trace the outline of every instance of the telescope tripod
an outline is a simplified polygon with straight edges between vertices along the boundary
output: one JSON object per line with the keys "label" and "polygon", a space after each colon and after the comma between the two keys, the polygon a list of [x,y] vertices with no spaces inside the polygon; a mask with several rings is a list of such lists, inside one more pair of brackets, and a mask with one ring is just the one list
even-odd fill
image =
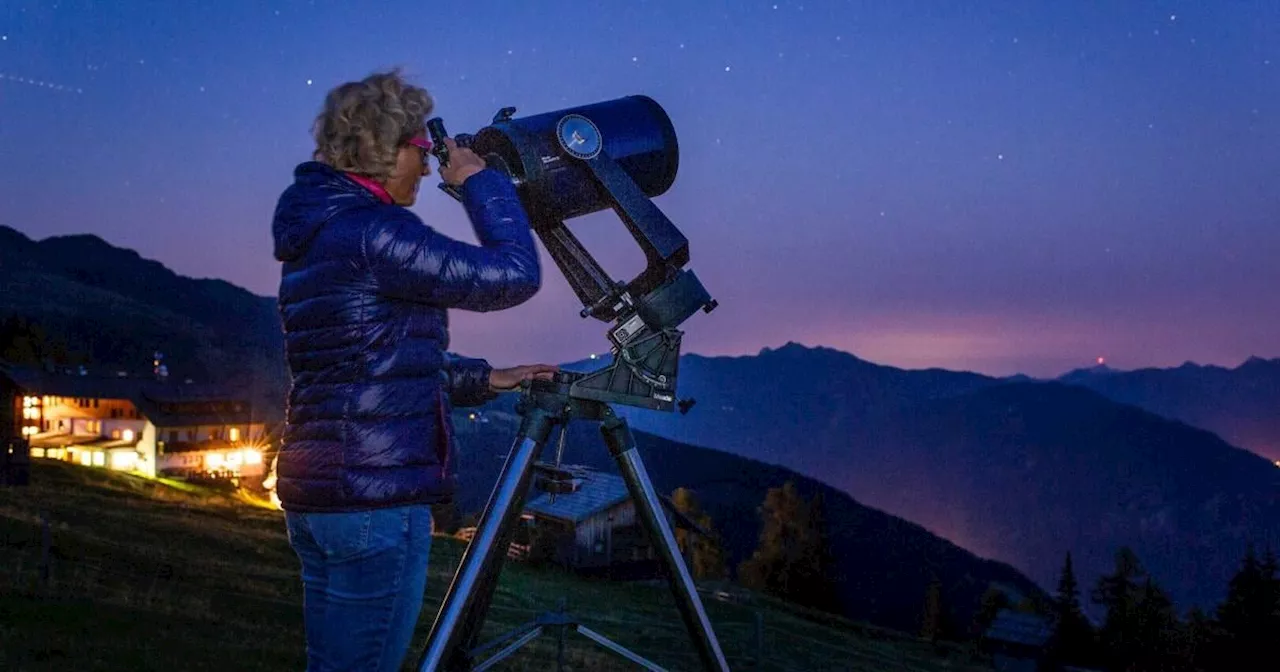
{"label": "telescope tripod", "polygon": [[[570,394],[571,383],[582,375],[561,371],[554,381],[534,381],[527,386],[517,409],[522,418],[520,430],[440,608],[417,668],[422,672],[447,672],[488,669],[540,635],[544,626],[571,627],[601,645],[649,670],[662,671],[659,667],[561,613],[545,614],[529,625],[490,644],[474,646],[485,619],[506,554],[525,503],[526,494],[536,471],[550,471],[548,492],[572,492],[570,483],[556,478],[555,472],[537,461],[552,431],[559,425],[563,430],[574,419],[599,421],[604,442],[617,463],[641,521],[664,566],[677,607],[706,670],[728,672],[729,667],[661,507],[662,501],[652,486],[626,421],[616,415],[607,403]],[[477,656],[515,635],[516,640],[480,664],[473,663]]]}

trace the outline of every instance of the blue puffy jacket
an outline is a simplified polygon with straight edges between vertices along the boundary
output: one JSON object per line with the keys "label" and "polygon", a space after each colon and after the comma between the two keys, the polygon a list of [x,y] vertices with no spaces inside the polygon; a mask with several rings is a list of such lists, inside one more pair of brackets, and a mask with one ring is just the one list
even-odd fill
{"label": "blue puffy jacket", "polygon": [[481,244],[477,246],[453,240],[431,229],[408,209],[385,202],[344,174],[318,162],[306,162],[294,169],[295,181],[280,197],[273,221],[274,257],[283,264],[278,301],[292,383],[277,470],[277,493],[286,511],[346,511],[418,503],[433,504],[448,501],[454,492],[456,455],[451,408],[476,405],[490,398],[487,361],[450,354],[447,310],[490,311],[513,307],[531,298],[541,286],[539,262],[528,219],[507,176],[488,168],[468,178],[463,185],[463,204]]}

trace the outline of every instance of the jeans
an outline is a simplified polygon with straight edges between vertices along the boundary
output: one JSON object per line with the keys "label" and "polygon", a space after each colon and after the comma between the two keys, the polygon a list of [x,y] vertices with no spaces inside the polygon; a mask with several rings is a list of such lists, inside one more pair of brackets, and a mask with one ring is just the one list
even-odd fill
{"label": "jeans", "polygon": [[318,513],[285,512],[289,542],[300,559],[304,593],[304,618],[308,672],[397,672],[406,656],[423,603],[433,523],[430,506],[418,505],[356,512]]}

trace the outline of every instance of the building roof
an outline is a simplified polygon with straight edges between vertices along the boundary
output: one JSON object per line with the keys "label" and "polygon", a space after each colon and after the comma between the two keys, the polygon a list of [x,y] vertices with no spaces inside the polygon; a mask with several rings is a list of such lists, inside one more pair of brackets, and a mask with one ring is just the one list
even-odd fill
{"label": "building roof", "polygon": [[985,635],[988,639],[1035,647],[1044,646],[1049,640],[1052,634],[1052,628],[1048,620],[1035,614],[1020,612],[1010,609],[1003,609],[997,615]]}
{"label": "building roof", "polygon": [[252,405],[227,387],[214,384],[195,384],[156,380],[152,378],[91,375],[0,363],[0,375],[12,380],[21,390],[30,394],[77,398],[116,399],[131,401],[156,427],[164,427],[222,424],[247,424],[253,420]]}
{"label": "building roof", "polygon": [[562,465],[563,469],[572,473],[575,481],[579,482],[579,489],[574,493],[557,495],[552,503],[550,494],[533,489],[529,492],[539,492],[538,496],[531,498],[526,505],[525,511],[574,523],[580,522],[599,512],[606,510],[629,499],[630,495],[625,482],[620,476],[574,465]]}

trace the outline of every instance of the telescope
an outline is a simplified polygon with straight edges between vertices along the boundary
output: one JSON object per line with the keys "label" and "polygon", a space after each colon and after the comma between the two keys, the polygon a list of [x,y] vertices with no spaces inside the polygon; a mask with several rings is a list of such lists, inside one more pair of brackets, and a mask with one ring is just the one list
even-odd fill
{"label": "telescope", "polygon": [[[519,118],[514,107],[501,108],[484,129],[453,137],[457,146],[469,148],[510,179],[535,232],[583,305],[579,317],[604,321],[612,355],[610,363],[587,373],[560,371],[549,381],[524,382],[516,409],[521,417],[520,429],[436,617],[417,667],[421,672],[489,669],[551,628],[575,631],[644,669],[660,671],[660,667],[561,612],[545,615],[487,644],[476,645],[501,569],[531,485],[554,496],[571,496],[578,486],[574,471],[561,466],[565,432],[571,420],[596,421],[667,577],[677,607],[705,669],[726,672],[730,670],[663,510],[665,505],[680,523],[697,529],[654,490],[627,422],[613,411],[611,403],[659,411],[687,411],[692,401],[676,399],[683,322],[700,310],[708,314],[718,306],[690,268],[689,240],[651,200],[665,193],[674,183],[680,160],[675,128],[665,110],[649,96],[635,95]],[[645,254],[646,268],[627,281],[616,280],[605,271],[568,228],[566,221],[611,208]],[[449,165],[443,120],[437,117],[426,123],[441,167]],[[554,463],[539,461],[544,446],[557,427],[561,437]],[[460,190],[443,183],[439,187],[460,202]]]}

